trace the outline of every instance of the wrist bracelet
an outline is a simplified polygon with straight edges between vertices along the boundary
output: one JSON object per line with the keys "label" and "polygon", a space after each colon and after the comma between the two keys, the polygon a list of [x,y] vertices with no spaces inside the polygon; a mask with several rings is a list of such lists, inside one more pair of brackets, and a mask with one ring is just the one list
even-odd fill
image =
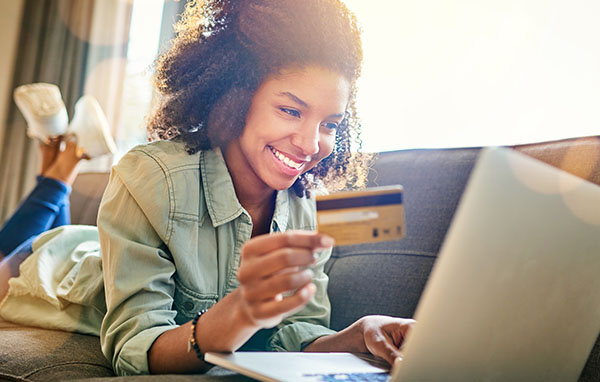
{"label": "wrist bracelet", "polygon": [[199,311],[196,315],[192,321],[191,330],[191,334],[188,342],[188,346],[187,351],[190,352],[193,348],[197,357],[203,361],[204,361],[204,357],[197,343],[196,338],[196,329],[197,323],[200,317],[205,313],[206,313],[207,309],[202,309],[204,310]]}

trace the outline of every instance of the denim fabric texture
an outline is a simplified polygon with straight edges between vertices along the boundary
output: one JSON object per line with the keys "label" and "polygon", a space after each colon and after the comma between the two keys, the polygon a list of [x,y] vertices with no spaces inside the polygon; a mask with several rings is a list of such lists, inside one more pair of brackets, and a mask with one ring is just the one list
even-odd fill
{"label": "denim fabric texture", "polygon": [[24,247],[22,244],[27,241],[30,245],[33,238],[50,229],[60,226],[70,224],[69,197],[72,188],[57,180],[38,176],[36,185],[30,194],[19,206],[16,211],[0,230],[0,254],[9,255],[18,247],[20,253],[26,252],[31,246]]}

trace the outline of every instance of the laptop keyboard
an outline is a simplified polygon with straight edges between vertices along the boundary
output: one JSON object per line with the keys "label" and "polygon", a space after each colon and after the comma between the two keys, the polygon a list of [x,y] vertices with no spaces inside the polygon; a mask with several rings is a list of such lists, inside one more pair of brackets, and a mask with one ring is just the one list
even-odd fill
{"label": "laptop keyboard", "polygon": [[348,382],[379,381],[384,382],[388,380],[390,374],[384,373],[337,373],[335,374],[327,374],[319,375],[321,381],[326,382],[337,382],[341,381]]}

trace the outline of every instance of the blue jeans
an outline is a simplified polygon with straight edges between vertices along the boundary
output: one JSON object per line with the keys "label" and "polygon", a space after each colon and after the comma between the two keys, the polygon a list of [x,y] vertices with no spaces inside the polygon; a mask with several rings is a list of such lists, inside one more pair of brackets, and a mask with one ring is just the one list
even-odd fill
{"label": "blue jeans", "polygon": [[69,196],[72,188],[57,180],[38,176],[35,188],[21,204],[13,215],[5,224],[0,231],[0,260],[3,256],[7,257],[18,254],[31,253],[33,241],[42,233],[56,227],[70,224]]}

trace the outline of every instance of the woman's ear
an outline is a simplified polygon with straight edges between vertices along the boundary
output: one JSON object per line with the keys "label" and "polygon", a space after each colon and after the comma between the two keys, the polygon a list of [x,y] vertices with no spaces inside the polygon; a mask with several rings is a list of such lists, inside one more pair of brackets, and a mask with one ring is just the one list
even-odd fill
{"label": "woman's ear", "polygon": [[253,94],[250,90],[245,88],[233,87],[226,92],[214,105],[208,117],[208,135],[214,147],[226,145],[230,141],[238,137],[242,132],[245,125],[247,114],[250,108]]}

